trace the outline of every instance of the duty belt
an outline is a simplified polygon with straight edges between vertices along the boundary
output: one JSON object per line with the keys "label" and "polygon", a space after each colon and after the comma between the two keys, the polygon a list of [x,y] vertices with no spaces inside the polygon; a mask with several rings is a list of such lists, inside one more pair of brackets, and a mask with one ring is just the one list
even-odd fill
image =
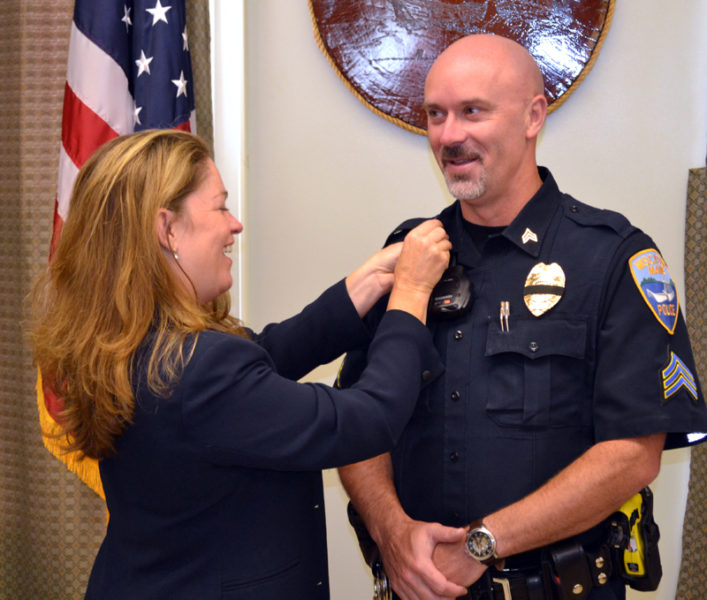
{"label": "duty belt", "polygon": [[551,600],[555,598],[550,585],[542,572],[527,575],[520,572],[500,571],[493,570],[485,573],[480,580],[470,587],[468,593],[461,598],[468,600]]}
{"label": "duty belt", "polygon": [[603,544],[596,553],[587,552],[577,541],[567,540],[546,548],[546,556],[536,567],[498,570],[492,568],[486,571],[479,581],[470,587],[465,599],[470,600],[560,600],[575,598],[579,599],[586,598],[592,588],[605,586],[614,574],[610,548]]}
{"label": "duty belt", "polygon": [[[566,540],[543,549],[543,559],[531,566],[498,570],[494,567],[489,568],[476,583],[471,586],[466,595],[461,597],[466,600],[581,600],[587,597],[592,588],[605,586],[615,574],[613,570],[611,552],[608,546],[602,545],[596,553],[587,552],[580,544],[573,540]],[[385,600],[393,596],[383,572],[379,570],[376,575],[375,599]]]}

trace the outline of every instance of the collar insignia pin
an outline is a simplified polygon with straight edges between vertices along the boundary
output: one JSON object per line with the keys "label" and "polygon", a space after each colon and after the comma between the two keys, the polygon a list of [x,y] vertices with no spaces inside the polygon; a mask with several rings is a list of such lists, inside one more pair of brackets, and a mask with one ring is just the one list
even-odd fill
{"label": "collar insignia pin", "polygon": [[536,234],[529,228],[526,227],[526,228],[521,238],[524,245],[530,241],[537,243],[538,242],[538,238]]}
{"label": "collar insignia pin", "polygon": [[563,269],[556,263],[546,264],[541,262],[535,265],[527,276],[523,292],[524,302],[531,313],[537,318],[555,306],[560,300],[565,290],[566,279]]}

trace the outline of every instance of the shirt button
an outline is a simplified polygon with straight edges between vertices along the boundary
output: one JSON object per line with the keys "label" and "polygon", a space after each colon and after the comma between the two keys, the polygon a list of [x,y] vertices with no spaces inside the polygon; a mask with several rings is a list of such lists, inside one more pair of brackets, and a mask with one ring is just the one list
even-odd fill
{"label": "shirt button", "polygon": [[427,370],[424,370],[422,373],[422,380],[425,382],[429,381],[431,377],[431,371]]}
{"label": "shirt button", "polygon": [[538,351],[539,347],[538,343],[534,341],[531,341],[529,345],[529,350],[534,353]]}
{"label": "shirt button", "polygon": [[577,213],[579,211],[579,207],[577,205],[573,205],[570,207],[570,211],[573,213]]}
{"label": "shirt button", "polygon": [[459,340],[463,338],[463,333],[461,330],[457,330],[454,334],[454,338],[455,340]]}
{"label": "shirt button", "polygon": [[455,451],[451,453],[450,454],[450,459],[451,461],[456,463],[458,461],[459,457],[459,453]]}
{"label": "shirt button", "polygon": [[451,393],[451,399],[456,402],[457,401],[459,400],[461,396],[459,391],[456,391],[456,390]]}

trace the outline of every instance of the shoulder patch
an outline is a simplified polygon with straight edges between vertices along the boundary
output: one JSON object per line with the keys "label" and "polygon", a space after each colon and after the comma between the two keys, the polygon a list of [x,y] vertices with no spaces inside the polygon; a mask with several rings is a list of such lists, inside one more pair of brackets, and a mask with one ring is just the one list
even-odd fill
{"label": "shoulder patch", "polygon": [[642,297],[661,325],[672,335],[676,327],[679,310],[679,305],[676,286],[665,261],[657,250],[650,248],[634,254],[629,260],[629,266],[635,283]]}

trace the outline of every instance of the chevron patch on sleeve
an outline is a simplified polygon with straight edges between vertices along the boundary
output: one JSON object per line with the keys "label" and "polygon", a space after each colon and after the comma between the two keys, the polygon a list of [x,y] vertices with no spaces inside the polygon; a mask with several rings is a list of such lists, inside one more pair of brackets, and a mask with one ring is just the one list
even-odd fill
{"label": "chevron patch on sleeve", "polygon": [[675,353],[671,351],[669,363],[662,371],[662,377],[665,402],[681,388],[685,388],[696,401],[698,398],[698,394],[696,380],[692,373],[683,362]]}

